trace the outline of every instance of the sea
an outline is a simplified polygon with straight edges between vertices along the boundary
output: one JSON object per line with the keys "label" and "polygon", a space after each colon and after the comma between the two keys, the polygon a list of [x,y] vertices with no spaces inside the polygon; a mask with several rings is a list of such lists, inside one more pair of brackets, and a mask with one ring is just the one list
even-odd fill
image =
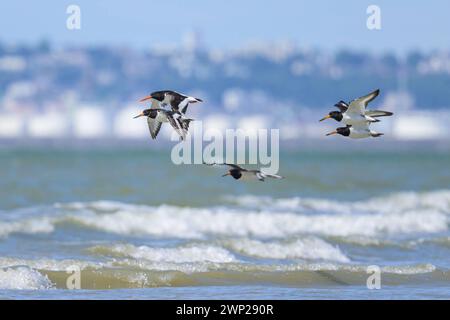
{"label": "sea", "polygon": [[170,158],[170,150],[150,148],[146,144],[137,146],[75,147],[62,146],[30,147],[5,146],[0,149],[0,299],[450,299],[450,150],[431,148],[392,148],[388,150],[365,148],[287,148],[280,153],[280,172],[284,180],[236,181],[229,176],[222,177],[227,168],[198,165],[174,165]]}

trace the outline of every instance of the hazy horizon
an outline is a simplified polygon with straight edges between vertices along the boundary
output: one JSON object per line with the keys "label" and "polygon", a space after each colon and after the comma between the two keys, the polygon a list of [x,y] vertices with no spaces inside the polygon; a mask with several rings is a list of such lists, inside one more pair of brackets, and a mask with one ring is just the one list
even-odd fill
{"label": "hazy horizon", "polygon": [[[173,45],[181,43],[186,32],[195,30],[200,36],[201,42],[207,47],[221,49],[231,49],[252,43],[289,41],[301,47],[334,51],[344,49],[378,52],[388,52],[403,53],[414,50],[425,51],[450,49],[445,30],[450,30],[450,23],[446,16],[450,6],[448,2],[436,0],[432,6],[428,3],[411,3],[404,0],[393,2],[383,0],[375,1],[365,1],[349,0],[342,3],[323,1],[308,3],[301,1],[286,1],[282,3],[268,0],[263,7],[253,0],[242,3],[234,0],[223,3],[209,3],[197,0],[191,1],[187,4],[177,0],[169,2],[157,1],[134,1],[132,7],[128,2],[86,1],[62,1],[56,4],[48,0],[32,3],[20,0],[13,2],[4,2],[0,4],[0,28],[7,31],[0,34],[0,40],[10,44],[30,44],[44,39],[59,47],[83,45],[100,45],[129,46],[135,48],[148,48],[154,45]],[[76,4],[81,8],[81,30],[70,30],[66,29],[67,5]],[[368,30],[366,26],[367,15],[366,8],[373,4],[381,8],[381,30]]]}

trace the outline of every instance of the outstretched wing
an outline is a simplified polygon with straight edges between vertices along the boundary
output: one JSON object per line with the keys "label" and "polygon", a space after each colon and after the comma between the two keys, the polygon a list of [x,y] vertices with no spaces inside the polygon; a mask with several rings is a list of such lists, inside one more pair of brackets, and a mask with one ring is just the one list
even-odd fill
{"label": "outstretched wing", "polygon": [[188,98],[188,97],[184,95],[174,91],[171,91],[167,93],[165,100],[169,101],[173,111],[178,111],[181,109],[183,113],[185,112],[189,103]]}
{"label": "outstretched wing", "polygon": [[167,114],[167,118],[169,122],[171,125],[180,136],[182,140],[185,140],[186,135],[187,131],[183,130],[178,120],[174,119],[175,118],[171,115]]}
{"label": "outstretched wing", "polygon": [[247,170],[239,166],[234,164],[224,163],[209,163],[203,162],[203,164],[211,166],[219,166],[219,165],[223,166],[225,165],[230,167],[234,169],[237,169],[243,171],[247,171]]}
{"label": "outstretched wing", "polygon": [[342,113],[346,112],[348,108],[348,104],[345,102],[341,100],[342,101],[340,101],[333,106],[337,107],[340,111]]}
{"label": "outstretched wing", "polygon": [[182,114],[185,114],[187,110],[189,103],[203,102],[202,101],[202,100],[198,98],[193,97],[173,91],[170,91],[167,95],[166,97],[168,101],[169,101],[173,111],[181,111]]}
{"label": "outstretched wing", "polygon": [[190,123],[190,122],[194,121],[193,119],[181,118],[182,117],[178,118],[178,120],[181,126],[184,130],[188,131]]}
{"label": "outstretched wing", "polygon": [[394,114],[391,112],[379,110],[368,110],[367,112],[366,110],[366,115],[372,117],[376,117],[391,116]]}
{"label": "outstretched wing", "polygon": [[187,136],[190,122],[194,120],[192,119],[185,118],[179,117],[175,119],[177,121],[180,128],[184,136]]}
{"label": "outstretched wing", "polygon": [[365,110],[369,102],[370,102],[376,98],[379,94],[380,90],[378,89],[374,91],[365,96],[356,99],[350,102],[347,112],[352,113],[361,114],[359,115],[364,115],[366,110]]}
{"label": "outstretched wing", "polygon": [[153,139],[155,139],[159,132],[161,128],[162,123],[153,119],[149,117],[147,117],[148,126],[149,128],[150,134]]}
{"label": "outstretched wing", "polygon": [[279,175],[271,174],[262,173],[263,177],[267,177],[277,179],[284,179],[284,177]]}

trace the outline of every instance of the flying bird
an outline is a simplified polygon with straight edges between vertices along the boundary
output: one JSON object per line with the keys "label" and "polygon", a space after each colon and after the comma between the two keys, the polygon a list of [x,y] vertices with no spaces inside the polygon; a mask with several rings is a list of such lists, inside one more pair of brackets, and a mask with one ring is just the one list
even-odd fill
{"label": "flying bird", "polygon": [[347,125],[363,125],[367,123],[379,122],[380,120],[374,118],[386,116],[391,116],[394,114],[392,112],[377,110],[366,110],[368,103],[375,99],[379,94],[380,90],[378,89],[365,96],[356,99],[352,101],[348,105],[345,101],[340,101],[334,105],[341,111],[333,111],[319,121],[322,121],[331,118],[339,122],[342,122]]}
{"label": "flying bird", "polygon": [[265,178],[283,179],[284,177],[277,175],[269,174],[265,173],[260,170],[252,170],[246,169],[234,164],[223,163],[219,164],[215,163],[203,163],[206,165],[212,166],[217,165],[225,165],[229,167],[230,168],[227,173],[223,174],[222,177],[231,176],[235,179],[237,180],[242,179],[242,180],[247,179],[257,179],[260,181],[265,181]]}
{"label": "flying bird", "polygon": [[142,117],[143,116],[147,117],[148,127],[149,127],[150,135],[155,140],[164,122],[169,122],[171,125],[180,136],[181,140],[185,140],[188,131],[189,123],[194,119],[185,118],[180,116],[176,118],[174,116],[176,112],[159,108],[149,108],[151,109],[146,109],[136,116],[134,118]]}
{"label": "flying bird", "polygon": [[149,100],[157,101],[162,106],[170,105],[173,111],[177,111],[185,114],[187,110],[189,103],[193,103],[204,102],[201,99],[190,96],[183,94],[170,90],[164,90],[160,91],[156,91],[154,92],[138,101],[143,102]]}
{"label": "flying bird", "polygon": [[369,128],[369,123],[364,124],[366,125],[360,125],[356,126],[348,125],[345,127],[340,127],[336,129],[336,130],[326,134],[326,136],[337,134],[354,139],[358,139],[372,137],[378,137],[382,135],[383,135],[383,133],[379,133],[374,131]]}

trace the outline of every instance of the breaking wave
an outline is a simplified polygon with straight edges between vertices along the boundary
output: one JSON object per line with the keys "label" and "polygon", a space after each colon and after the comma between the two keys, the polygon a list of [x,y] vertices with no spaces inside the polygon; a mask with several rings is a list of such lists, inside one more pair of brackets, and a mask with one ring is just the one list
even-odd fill
{"label": "breaking wave", "polygon": [[348,262],[351,260],[346,256],[336,247],[328,243],[321,239],[314,237],[308,237],[303,239],[298,239],[293,241],[275,242],[266,242],[249,239],[240,239],[230,240],[225,242],[229,247],[238,252],[250,256],[259,258],[282,259],[295,259],[318,260],[324,260],[340,262]]}
{"label": "breaking wave", "polygon": [[48,289],[53,286],[51,282],[46,275],[44,275],[39,272],[38,271],[26,266],[20,266],[16,267],[0,268],[0,289],[6,289],[29,290],[37,290]]}
{"label": "breaking wave", "polygon": [[47,210],[40,208],[31,217],[23,216],[19,219],[0,222],[0,237],[5,237],[15,233],[48,233],[53,231],[60,225],[66,225],[97,230],[104,232],[123,235],[134,235],[191,239],[201,239],[212,235],[217,236],[273,238],[283,238],[310,234],[322,236],[379,238],[386,235],[405,235],[417,233],[435,233],[447,231],[450,215],[450,191],[438,191],[427,193],[402,193],[384,197],[355,202],[342,202],[319,199],[305,199],[301,198],[281,199],[248,196],[228,198],[239,206],[224,206],[199,208],[164,205],[156,206],[135,205],[104,201],[81,203],[57,204]]}
{"label": "breaking wave", "polygon": [[[237,285],[263,283],[296,287],[313,287],[323,285],[358,285],[365,286],[368,274],[368,265],[335,264],[330,262],[318,263],[302,263],[281,265],[275,264],[252,264],[241,262],[217,263],[204,261],[179,263],[167,262],[154,262],[146,260],[128,259],[113,260],[99,264],[95,262],[82,261],[32,260],[27,261],[10,259],[10,264],[25,263],[26,266],[12,267],[6,267],[0,270],[0,289],[23,289],[27,290],[56,288],[63,289],[67,288],[68,266],[80,266],[81,289],[105,289],[180,286]],[[430,264],[387,266],[381,268],[383,285],[398,285],[416,283],[428,283],[447,281],[450,275],[448,271],[439,269]],[[51,268],[33,269],[31,265],[49,266]]]}

